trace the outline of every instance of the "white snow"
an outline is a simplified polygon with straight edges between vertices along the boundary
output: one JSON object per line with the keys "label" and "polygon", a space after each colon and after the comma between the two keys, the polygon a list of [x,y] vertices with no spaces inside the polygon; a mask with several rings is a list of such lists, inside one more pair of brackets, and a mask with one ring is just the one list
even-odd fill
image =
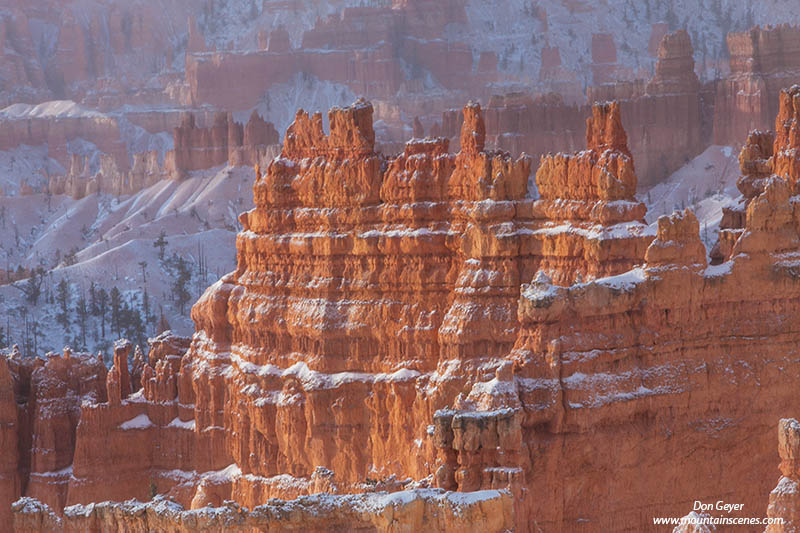
{"label": "white snow", "polygon": [[187,421],[182,421],[179,417],[175,417],[166,427],[171,427],[185,429],[189,430],[194,431],[196,427],[196,422],[194,419]]}
{"label": "white snow", "polygon": [[640,283],[646,280],[647,275],[643,268],[635,268],[627,272],[618,275],[595,279],[593,283],[618,290],[629,291],[635,288]]}
{"label": "white snow", "polygon": [[[71,283],[70,306],[73,310],[79,298],[88,298],[90,282],[109,291],[116,286],[129,300],[135,296],[141,307],[144,287],[149,293],[151,312],[158,313],[160,305],[173,331],[180,335],[189,335],[195,329],[188,315],[191,304],[219,277],[235,268],[235,232],[239,229],[237,214],[252,207],[252,168],[221,168],[197,174],[182,182],[162,181],[134,195],[115,198],[105,195],[93,195],[77,201],[65,196],[32,195],[28,196],[0,197],[0,259],[3,265],[53,268],[42,288],[45,295],[54,293],[62,278]],[[35,306],[26,301],[22,291],[9,285],[0,285],[0,314],[5,315],[12,334],[11,342],[23,346],[24,319],[20,310],[24,305],[39,327],[38,352],[59,351],[66,345],[83,349],[79,326],[74,319],[66,330],[56,321],[59,306],[43,296]],[[166,235],[165,258],[176,254],[188,260],[192,273],[189,302],[182,313],[170,296],[173,275],[161,263],[153,244],[162,230]],[[0,176],[3,176],[4,161],[13,162],[18,173],[37,168],[33,163],[47,155],[44,149],[27,147],[24,151],[0,152]],[[105,335],[101,334],[99,316],[89,316],[85,349],[109,353],[113,339],[107,320]],[[206,279],[197,276],[200,246],[208,267]],[[66,266],[63,259],[72,250],[77,250],[74,266]],[[152,335],[158,316],[148,327],[144,335]],[[142,262],[146,263],[147,284],[143,284]],[[30,163],[21,164],[25,153]]]}
{"label": "white snow", "polygon": [[786,477],[781,477],[776,487],[772,490],[771,494],[780,495],[796,494],[800,491],[798,487],[798,482]]}
{"label": "white snow", "polygon": [[178,469],[172,469],[174,470],[164,471],[160,472],[160,476],[163,477],[180,482],[194,481],[198,476],[197,472],[193,471],[186,471]]}
{"label": "white snow", "polygon": [[20,186],[24,180],[37,191],[45,185],[48,176],[65,174],[66,170],[57,162],[48,156],[48,149],[46,145],[37,146],[19,145],[14,150],[0,151],[0,187],[5,195],[12,196],[18,195]]}
{"label": "white snow", "polygon": [[723,208],[733,206],[740,194],[735,184],[739,176],[738,152],[731,147],[725,146],[711,146],[683,167],[674,172],[666,181],[638,195],[648,208],[646,219],[654,230],[659,217],[687,207],[692,209],[699,222],[701,239],[709,252],[716,242]]}
{"label": "white snow", "polygon": [[710,278],[719,277],[727,275],[731,273],[733,265],[733,260],[716,265],[709,265],[705,270],[703,275]]}
{"label": "white snow", "polygon": [[11,105],[1,110],[0,111],[0,119],[17,120],[35,118],[82,118],[107,119],[108,116],[100,112],[85,108],[73,101],[65,100],[54,101],[46,102],[36,105],[20,103]]}
{"label": "white snow", "polygon": [[202,477],[214,483],[224,483],[231,482],[242,475],[241,471],[238,465],[233,463],[230,465],[217,471],[211,471],[203,473]]}
{"label": "white snow", "polygon": [[146,414],[141,414],[133,418],[120,424],[119,429],[126,430],[133,430],[146,429],[154,426],[154,425]]}
{"label": "white snow", "polygon": [[73,467],[70,463],[70,465],[61,469],[57,471],[41,472],[31,472],[31,476],[44,477],[53,477],[58,478],[60,477],[71,476],[73,471]]}
{"label": "white snow", "polygon": [[[355,382],[377,383],[382,382],[398,382],[411,380],[421,376],[420,372],[410,369],[402,368],[392,373],[377,373],[373,374],[354,372],[343,372],[331,374],[322,373],[311,369],[305,361],[299,361],[284,370],[273,364],[257,365],[248,361],[234,352],[231,357],[232,363],[242,372],[263,377],[273,376],[284,379],[290,377],[298,379],[306,390],[312,390],[338,388],[344,384]],[[251,383],[241,390],[243,394],[254,396],[262,396],[262,401],[267,401],[259,387]]]}
{"label": "white snow", "polygon": [[[255,109],[262,118],[273,123],[277,131],[282,134],[294,120],[297,110],[302,108],[310,114],[320,111],[323,117],[323,126],[327,132],[329,127],[327,115],[327,111],[334,106],[346,106],[357,100],[357,95],[350,90],[347,86],[319,79],[312,75],[298,73],[287,83],[273,85],[265,92],[261,102]],[[248,110],[234,115],[237,121],[246,121],[253,110]]]}

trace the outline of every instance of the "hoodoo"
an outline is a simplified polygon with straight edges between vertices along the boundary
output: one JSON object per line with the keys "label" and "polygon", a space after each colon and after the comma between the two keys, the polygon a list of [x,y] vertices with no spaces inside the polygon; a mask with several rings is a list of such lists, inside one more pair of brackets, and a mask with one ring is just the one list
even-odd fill
{"label": "hoodoo", "polygon": [[[796,347],[800,297],[795,265],[800,249],[794,203],[797,99],[795,90],[784,92],[775,145],[755,133],[742,151],[742,170],[758,179],[743,189],[745,211],[716,264],[709,266],[695,214],[687,210],[659,219],[655,234],[642,222],[646,207],[635,198],[637,179],[618,103],[595,104],[586,125],[586,150],[543,157],[535,181],[539,195],[527,190],[531,159],[485,149],[483,113],[478,103],[465,106],[459,153],[450,155],[446,138],[413,139],[393,158],[376,151],[370,102],[330,110],[326,135],[321,116],[298,112],[284,139],[282,151],[255,180],[255,208],[240,215],[236,270],[209,287],[191,311],[197,329],[191,340],[163,334],[129,372],[126,344],[116,345],[113,366],[94,396],[81,391],[74,446],[62,449],[57,462],[30,461],[30,480],[54,480],[25,487],[28,433],[41,411],[12,407],[10,397],[0,395],[0,415],[9,419],[0,438],[23,444],[15,459],[3,461],[5,501],[28,495],[13,506],[16,530],[102,530],[106,527],[191,529],[233,523],[243,531],[256,526],[319,531],[331,525],[389,531],[388,512],[404,527],[454,531],[646,529],[652,516],[682,516],[693,498],[724,498],[766,508],[771,478],[750,475],[774,467],[774,447],[763,429],[794,406],[793,384],[800,376]],[[14,380],[17,405],[48,398],[30,374],[9,359],[0,368],[0,379]],[[44,368],[89,365],[92,359],[78,354],[51,359]],[[149,500],[156,493],[163,495],[149,503],[89,503],[101,501]],[[33,423],[12,422],[22,412],[31,413]],[[52,476],[71,462],[70,475]]]}

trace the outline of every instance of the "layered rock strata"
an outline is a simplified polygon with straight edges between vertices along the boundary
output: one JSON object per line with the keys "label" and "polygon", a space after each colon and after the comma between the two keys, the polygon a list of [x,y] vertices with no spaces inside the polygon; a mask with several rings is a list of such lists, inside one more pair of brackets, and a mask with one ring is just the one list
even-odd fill
{"label": "layered rock strata", "polygon": [[299,531],[305,532],[352,531],[387,532],[391,531],[492,532],[508,531],[513,527],[512,496],[506,491],[483,491],[468,495],[429,489],[418,489],[404,492],[338,496],[328,495],[309,496],[287,502],[275,501],[249,510],[229,501],[224,506],[187,511],[175,503],[160,498],[146,504],[132,500],[122,503],[107,503],[71,506],[65,510],[63,518],[58,517],[50,508],[34,500],[23,498],[14,504],[14,532],[19,533],[99,533],[105,531],[168,531],[178,533],[194,531],[239,532],[264,531],[268,532]]}
{"label": "layered rock strata", "polygon": [[179,126],[175,127],[173,135],[174,151],[168,155],[170,169],[173,179],[181,179],[190,171],[206,169],[225,164],[251,166],[260,163],[269,146],[277,144],[280,138],[272,124],[263,120],[257,113],[253,112],[246,124],[236,123],[231,113],[215,113],[211,126],[198,128],[193,114],[186,114]]}
{"label": "layered rock strata", "polygon": [[[510,366],[500,364],[513,347],[519,325],[516,310],[522,282],[542,269],[561,285],[582,278],[619,274],[639,261],[652,237],[641,222],[644,207],[633,199],[636,180],[617,105],[598,106],[587,123],[588,150],[571,157],[556,157],[538,175],[545,191],[541,200],[526,198],[531,159],[485,149],[485,129],[480,105],[465,107],[459,154],[448,154],[446,139],[410,140],[403,153],[391,159],[375,151],[371,104],[359,102],[352,107],[329,112],[330,134],[323,132],[321,116],[300,112],[287,132],[282,152],[253,185],[256,208],[240,217],[245,230],[238,236],[238,268],[209,289],[192,311],[199,330],[190,345],[156,338],[141,371],[142,390],[133,395],[126,346],[119,345],[107,381],[108,403],[86,403],[82,408],[66,504],[147,496],[149,491],[166,492],[185,507],[218,505],[231,498],[253,509],[271,497],[294,497],[311,492],[353,492],[405,488],[412,479],[464,491],[510,488],[520,501],[531,466],[521,436],[519,403],[516,398],[475,393],[456,401],[476,380],[513,379]],[[503,442],[499,452],[476,452],[476,442]],[[485,437],[466,437],[485,421],[493,428]],[[450,420],[433,415],[449,408],[457,411]],[[453,476],[445,473],[455,455]],[[467,456],[471,467],[460,473]]]}
{"label": "layered rock strata", "polygon": [[[348,86],[354,93],[370,95],[375,98],[390,98],[404,91],[423,92],[426,73],[448,91],[485,91],[486,84],[498,77],[497,53],[484,51],[477,65],[473,65],[473,52],[469,43],[445,39],[447,24],[468,22],[463,4],[449,0],[438,2],[423,0],[376,6],[346,7],[341,12],[317,21],[314,27],[304,32],[300,46],[292,46],[285,28],[277,28],[259,38],[259,49],[233,52],[197,52],[189,50],[186,57],[186,84],[189,88],[188,105],[210,104],[220,109],[245,110],[256,106],[270,87],[288,82],[298,74],[310,74],[318,79]],[[234,78],[239,81],[231,86],[224,81]]]}
{"label": "layered rock strata", "polygon": [[[66,175],[48,177],[47,190],[50,194],[67,194],[76,200],[97,193],[120,195],[133,194],[164,179],[180,181],[188,176],[192,171],[209,169],[220,165],[251,166],[271,159],[277,151],[279,137],[272,124],[263,120],[257,113],[253,113],[246,124],[237,123],[230,113],[217,113],[213,115],[211,127],[198,127],[194,113],[184,113],[179,124],[173,128],[173,149],[162,154],[156,151],[130,154],[131,164],[126,160],[123,165],[111,154],[101,153],[93,169],[94,157],[71,154],[69,169]],[[165,127],[169,120],[162,124],[154,124],[155,128]]]}
{"label": "layered rock strata", "polygon": [[129,171],[121,171],[114,158],[106,154],[100,155],[98,168],[93,172],[91,166],[91,160],[89,156],[72,155],[69,171],[65,176],[51,176],[46,187],[49,194],[66,194],[76,200],[97,193],[111,194],[115,196],[133,194],[162,180],[173,178],[178,174],[174,167],[174,158],[167,158],[162,165],[158,152],[152,151],[133,154],[133,162]]}
{"label": "layered rock strata", "polygon": [[[765,508],[770,479],[752,473],[769,471],[775,449],[763,429],[794,406],[794,385],[800,376],[796,344],[800,286],[796,270],[800,250],[792,174],[769,176],[747,204],[742,230],[720,265],[709,265],[695,216],[688,210],[659,219],[655,236],[641,223],[645,207],[633,198],[637,181],[619,104],[595,105],[586,124],[586,150],[543,158],[536,176],[540,199],[526,196],[530,160],[486,150],[483,117],[478,104],[466,106],[458,154],[447,153],[447,139],[414,139],[394,158],[375,151],[372,106],[364,102],[329,112],[330,133],[324,133],[321,116],[299,112],[285,137],[282,151],[254,183],[255,208],[240,216],[244,230],[237,236],[237,269],[209,288],[191,311],[197,330],[184,354],[186,343],[158,340],[141,370],[142,391],[123,395],[126,357],[118,356],[107,380],[109,403],[86,402],[81,410],[66,504],[146,497],[154,492],[166,493],[184,508],[219,507],[229,498],[252,510],[274,497],[289,499],[313,492],[357,493],[431,486],[462,492],[505,489],[512,495],[515,530],[647,530],[654,516],[680,516],[695,499],[745,502],[749,508]],[[792,168],[794,98],[787,98],[779,122],[787,125],[772,153],[787,153],[785,168]],[[753,137],[746,161],[755,162],[768,153],[765,139]],[[125,517],[125,508],[111,505],[104,516]],[[102,520],[96,509],[84,512],[88,520]]]}
{"label": "layered rock strata", "polygon": [[[101,360],[88,354],[73,354],[66,348],[63,355],[48,355],[46,360],[15,357],[0,360],[0,375],[4,421],[2,437],[4,444],[2,457],[4,465],[1,476],[4,497],[17,497],[24,494],[34,497],[59,510],[66,504],[67,488],[72,472],[73,456],[77,441],[76,430],[81,418],[83,404],[103,402],[106,398],[105,389],[106,369]],[[0,511],[0,515],[10,519],[5,504]],[[13,460],[17,465],[13,468],[4,462]]]}
{"label": "layered rock strata", "polygon": [[[702,89],[694,70],[692,42],[685,30],[664,35],[659,46],[655,74],[649,81],[621,82],[590,87],[587,94],[587,101],[619,100],[622,109],[623,123],[631,138],[630,149],[636,159],[642,186],[651,186],[663,180],[687,161],[702,151],[710,134],[710,124],[703,109]],[[493,97],[487,110],[487,131],[491,144],[514,153],[524,150],[537,156],[560,150],[581,148],[582,118],[591,111],[589,105],[578,106],[564,103],[551,97],[533,99],[519,94],[505,97]],[[443,130],[448,131],[447,125],[443,123]],[[454,121],[450,117],[445,123]]]}
{"label": "layered rock strata", "polygon": [[779,25],[774,27],[756,27],[744,32],[732,32],[727,35],[727,45],[730,58],[730,76],[716,82],[713,143],[723,145],[736,143],[752,129],[767,130],[779,109],[780,103],[776,97],[781,89],[800,82],[800,26]]}

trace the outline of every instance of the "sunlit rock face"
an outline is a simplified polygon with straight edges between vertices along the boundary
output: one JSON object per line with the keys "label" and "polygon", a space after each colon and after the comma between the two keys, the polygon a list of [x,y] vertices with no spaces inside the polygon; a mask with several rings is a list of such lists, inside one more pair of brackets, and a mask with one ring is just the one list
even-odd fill
{"label": "sunlit rock face", "polygon": [[238,236],[238,269],[209,290],[192,310],[199,331],[184,361],[184,370],[194,372],[196,397],[198,427],[227,427],[226,446],[244,474],[232,487],[237,500],[250,505],[280,490],[271,479],[281,473],[308,480],[320,464],[334,471],[336,485],[353,489],[365,479],[424,478],[443,488],[465,491],[510,487],[516,496],[516,511],[526,517],[525,500],[533,470],[521,424],[524,412],[509,355],[518,338],[520,290],[540,272],[560,285],[623,273],[642,260],[653,236],[642,222],[645,207],[635,200],[636,177],[617,105],[598,105],[587,123],[587,150],[573,156],[555,156],[536,177],[543,195],[538,201],[526,196],[530,160],[485,150],[485,129],[479,105],[465,106],[459,154],[448,154],[446,139],[414,139],[398,157],[390,158],[375,152],[370,104],[363,102],[329,113],[330,133],[322,131],[322,117],[300,111],[286,135],[282,154],[258,178],[254,187],[256,208],[240,217],[245,231]]}
{"label": "sunlit rock face", "polygon": [[[122,521],[130,528],[197,521],[236,514],[245,526],[285,520],[269,498],[302,499],[284,505],[310,510],[291,515],[313,532],[321,515],[348,526],[387,530],[383,490],[406,503],[391,506],[404,523],[440,530],[532,530],[581,531],[646,529],[654,516],[681,516],[694,499],[743,501],[764,508],[773,477],[754,475],[774,467],[774,445],[762,430],[790,410],[800,369],[791,324],[798,322],[798,219],[794,214],[793,146],[797,139],[793,91],[787,91],[776,137],[753,134],[744,148],[741,167],[764,181],[743,186],[745,209],[729,249],[710,266],[691,210],[660,218],[654,232],[642,222],[646,208],[633,197],[638,182],[619,103],[597,104],[586,122],[586,149],[543,158],[536,176],[537,198],[527,190],[531,160],[486,149],[483,110],[475,103],[464,107],[459,152],[451,155],[446,138],[413,139],[400,154],[390,157],[376,151],[370,102],[330,110],[326,134],[321,116],[298,112],[277,159],[256,171],[255,208],[239,216],[244,229],[237,237],[237,269],[210,287],[191,310],[197,331],[190,340],[165,334],[153,340],[146,358],[124,342],[116,344],[113,367],[97,379],[98,393],[81,401],[73,448],[55,443],[57,461],[46,467],[54,474],[71,462],[71,471],[55,489],[41,483],[39,496],[51,509],[26,499],[15,504],[14,517],[22,531],[30,522],[93,529]],[[6,498],[32,494],[20,482],[29,444],[19,408],[11,409],[9,394],[0,397],[4,442],[18,442],[17,455],[3,463]],[[108,500],[149,499],[159,492],[176,503],[106,504],[92,508],[68,506]],[[90,358],[66,354],[45,364],[75,360],[92,369]],[[40,370],[17,370],[8,358],[9,375],[35,375]],[[309,493],[358,494],[304,500]],[[15,384],[16,403],[28,393]]]}

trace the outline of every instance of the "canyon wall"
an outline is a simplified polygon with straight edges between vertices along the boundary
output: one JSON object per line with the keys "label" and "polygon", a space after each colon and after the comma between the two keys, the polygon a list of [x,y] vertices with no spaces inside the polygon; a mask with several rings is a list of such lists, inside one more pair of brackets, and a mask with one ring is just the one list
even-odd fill
{"label": "canyon wall", "polygon": [[205,128],[197,127],[194,114],[185,114],[179,126],[174,127],[173,139],[175,149],[167,155],[174,179],[181,179],[189,172],[227,164],[235,166],[254,166],[264,159],[269,147],[278,143],[279,135],[272,124],[264,120],[254,111],[245,125],[235,122],[231,113],[219,113],[215,114],[211,125]]}
{"label": "canyon wall", "polygon": [[[19,102],[33,103],[64,98],[79,100],[98,91],[111,95],[129,92],[131,87],[143,87],[161,72],[169,71],[181,34],[185,35],[187,17],[192,7],[191,2],[177,1],[161,7],[144,4],[111,3],[91,5],[78,9],[71,3],[41,2],[12,2],[5,5],[0,17],[0,70],[3,74],[0,108]],[[150,92],[157,102],[159,96]]]}
{"label": "canyon wall", "polygon": [[[346,85],[355,93],[377,98],[391,98],[399,92],[422,92],[426,70],[444,90],[483,92],[485,84],[497,76],[497,56],[491,52],[483,53],[478,62],[473,65],[473,53],[469,43],[451,42],[444,38],[447,24],[468,22],[464,6],[451,0],[437,2],[416,0],[378,7],[346,7],[340,13],[318,20],[314,27],[304,32],[300,46],[293,48],[285,28],[279,27],[260,36],[259,50],[228,52],[188,52],[186,59],[186,82],[190,90],[189,104],[208,104],[227,110],[247,110],[258,104],[266,91],[272,86],[290,81],[298,73],[308,73],[319,79]],[[224,85],[233,76],[239,81],[234,86]]]}
{"label": "canyon wall", "polygon": [[[693,51],[689,35],[681,30],[664,36],[658,48],[655,74],[649,81],[619,82],[589,87],[586,97],[588,102],[618,100],[622,108],[623,123],[631,138],[630,146],[637,163],[640,186],[648,188],[662,181],[705,148],[711,130],[706,113],[701,107],[703,100],[702,88],[694,71]],[[490,98],[487,112],[487,132],[491,145],[516,153],[525,152],[536,157],[563,149],[575,150],[581,147],[583,118],[590,110],[591,105],[567,105],[557,95],[535,98],[521,94]],[[459,119],[452,112],[442,120],[442,133],[448,136]]]}
{"label": "canyon wall", "polygon": [[[105,381],[106,369],[101,359],[85,354],[72,354],[67,347],[62,355],[48,355],[45,360],[24,358],[17,353],[9,358],[2,357],[0,364],[5,422],[2,435],[4,467],[2,473],[3,495],[15,497],[26,494],[56,508],[62,508],[66,503],[67,484],[72,472],[72,459],[76,443],[76,429],[81,419],[81,409],[84,402],[93,403],[105,401]],[[0,517],[10,521],[8,507],[4,505],[0,511]],[[16,468],[9,463],[14,460]]]}
{"label": "canyon wall", "polygon": [[133,163],[130,171],[121,171],[112,157],[105,154],[100,156],[99,167],[95,173],[91,172],[91,157],[73,154],[68,172],[62,176],[54,176],[49,179],[46,191],[50,194],[65,194],[70,196],[74,199],[79,199],[92,194],[99,193],[111,194],[115,196],[133,194],[158,182],[163,179],[174,178],[176,171],[168,166],[172,162],[168,160],[162,165],[159,161],[159,153],[153,152],[133,154]]}
{"label": "canyon wall", "polygon": [[[72,102],[63,101],[34,106],[11,106],[0,118],[0,150],[13,150],[23,145],[48,147],[47,155],[69,170],[63,175],[47,175],[46,191],[52,194],[66,194],[76,199],[99,192],[116,195],[133,194],[164,179],[182,180],[192,171],[209,169],[221,165],[250,166],[270,160],[276,153],[279,136],[273,125],[254,112],[245,124],[237,123],[229,113],[159,111],[137,112],[108,115],[87,109]],[[172,150],[136,152],[124,142],[122,131],[129,123],[141,128],[146,133],[158,133],[172,128]],[[72,141],[89,144],[96,151],[87,155],[77,154],[71,146]]]}
{"label": "canyon wall", "polygon": [[[536,173],[537,200],[527,195],[531,159],[486,149],[487,128],[479,104],[464,107],[458,153],[450,154],[446,138],[413,139],[397,157],[376,152],[372,105],[364,101],[329,112],[330,133],[324,133],[322,116],[299,111],[286,133],[281,154],[256,176],[253,209],[239,216],[244,230],[237,236],[237,269],[210,287],[191,310],[197,331],[190,341],[163,335],[129,369],[128,344],[118,344],[106,381],[106,398],[82,402],[67,488],[43,493],[52,512],[28,499],[13,507],[18,530],[58,522],[92,528],[107,524],[199,524],[195,510],[209,505],[226,517],[232,500],[250,511],[236,511],[243,525],[274,519],[276,506],[307,504],[266,502],[271,498],[290,500],[312,493],[355,494],[324,510],[347,522],[383,490],[414,506],[412,523],[447,529],[451,498],[474,499],[490,490],[493,509],[511,509],[516,531],[646,530],[654,516],[681,516],[695,499],[745,502],[747,510],[766,508],[776,454],[766,429],[796,409],[794,386],[800,376],[797,353],[799,217],[796,212],[799,95],[785,90],[773,145],[754,134],[742,159],[744,168],[763,176],[763,186],[754,185],[731,249],[709,265],[694,214],[684,211],[660,218],[654,235],[642,221],[646,207],[635,199],[637,178],[619,103],[596,104],[586,122],[585,150],[543,157]],[[145,499],[161,492],[174,503],[89,505],[102,500]],[[370,512],[358,516],[360,527],[383,529]],[[432,487],[464,494],[400,492]],[[506,511],[489,528],[505,527]]]}
{"label": "canyon wall", "polygon": [[[737,146],[752,129],[769,130],[780,106],[777,97],[780,90],[800,81],[800,68],[793,50],[800,46],[800,27],[784,26],[755,28],[747,32],[729,34],[727,40],[731,61],[731,72],[729,76],[701,84],[694,72],[693,48],[688,33],[682,30],[664,35],[658,48],[655,74],[650,80],[622,81],[589,87],[586,92],[587,102],[618,100],[623,110],[623,124],[631,136],[631,149],[636,160],[641,187],[650,187],[662,181],[711,144]],[[521,93],[490,97],[487,111],[487,133],[490,145],[517,153],[525,152],[535,157],[562,149],[574,150],[580,146],[582,116],[588,113],[589,105],[568,104],[557,95],[535,96]],[[452,138],[456,136],[461,118],[458,111],[452,110],[444,113],[435,133]]]}
{"label": "canyon wall", "polygon": [[65,167],[69,167],[70,157],[69,148],[71,140],[82,139],[94,144],[98,150],[111,156],[122,169],[129,166],[127,149],[121,137],[119,124],[115,119],[81,107],[71,102],[52,102],[41,106],[28,106],[24,104],[17,104],[6,109],[0,116],[0,150],[11,150],[21,145],[38,146],[45,144],[48,146],[48,155]]}
{"label": "canyon wall", "polygon": [[730,59],[730,76],[716,82],[716,105],[713,128],[713,143],[722,145],[739,143],[751,129],[768,130],[778,111],[779,105],[777,96],[780,90],[800,82],[800,26],[779,25],[774,27],[754,28],[746,32],[735,32],[727,34],[727,42]]}

